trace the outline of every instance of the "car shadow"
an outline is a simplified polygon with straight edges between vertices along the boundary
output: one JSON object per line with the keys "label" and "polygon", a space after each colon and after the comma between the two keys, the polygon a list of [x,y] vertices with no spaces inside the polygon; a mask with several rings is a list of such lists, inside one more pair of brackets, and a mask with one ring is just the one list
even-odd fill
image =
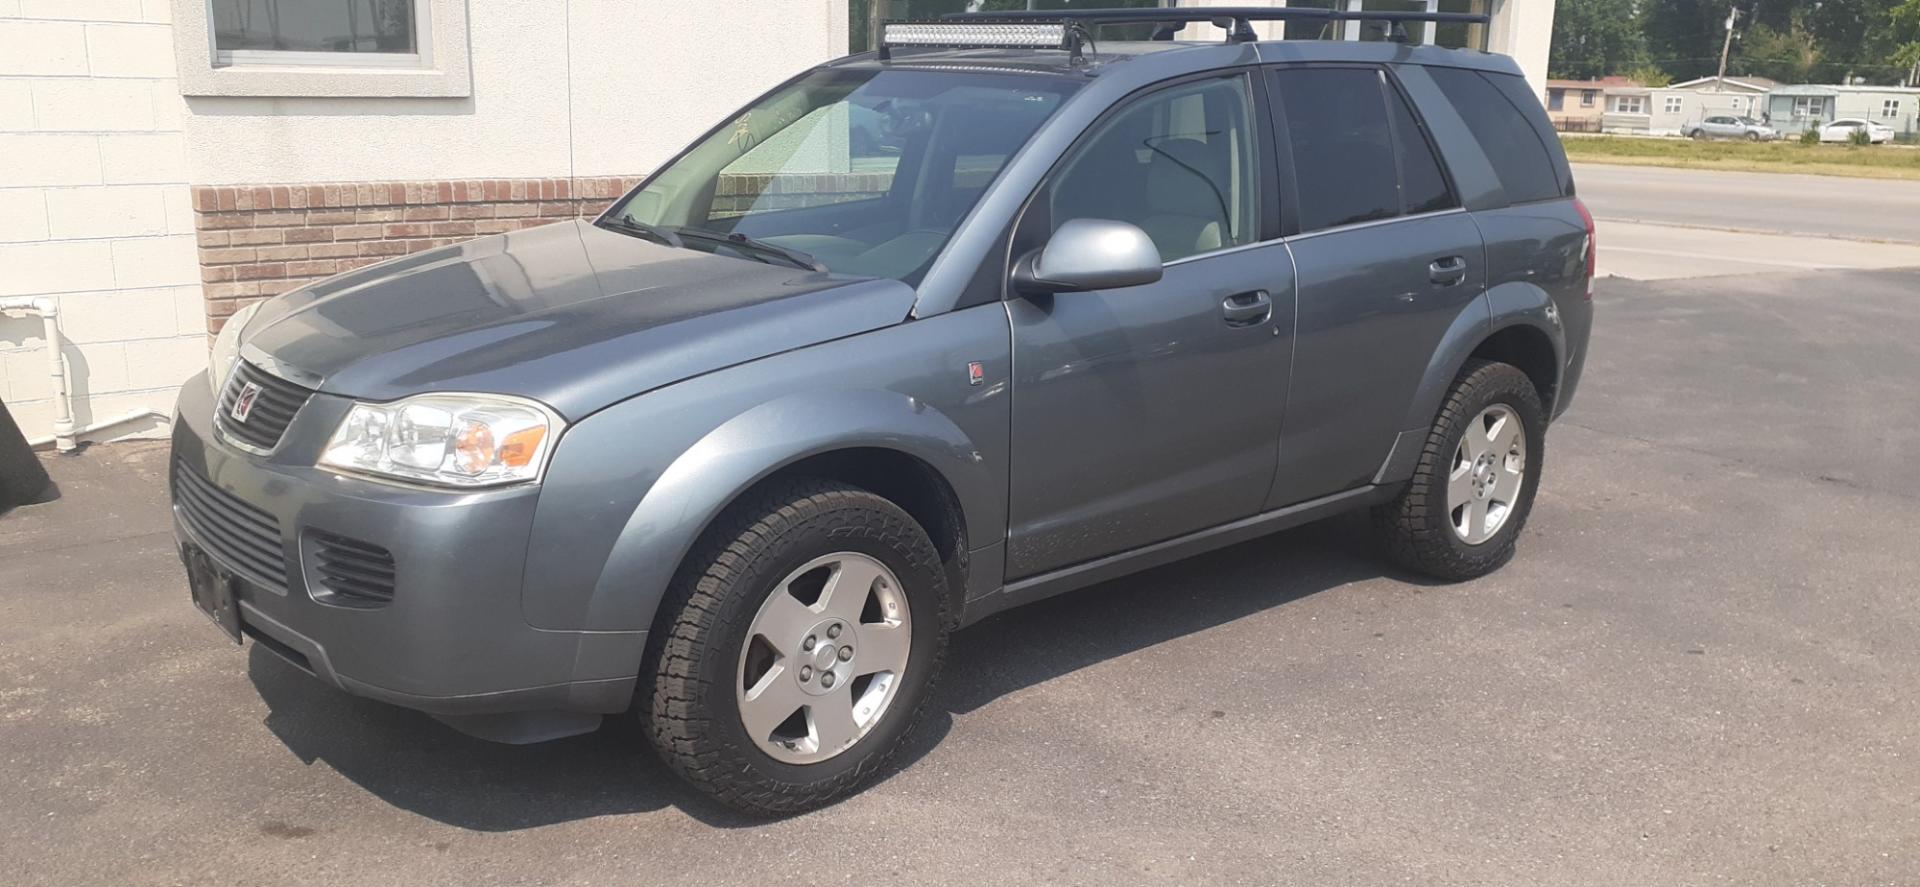
{"label": "car shadow", "polygon": [[[326,765],[389,804],[453,826],[480,831],[510,831],[598,816],[649,811],[671,805],[716,828],[750,827],[766,821],[731,812],[684,785],[653,755],[642,732],[628,718],[612,718],[596,733],[534,745],[508,746],[468,737],[426,715],[338,692],[254,644],[248,673],[270,711],[264,723],[301,761]],[[1010,693],[1183,635],[1228,623],[1320,592],[1388,573],[1356,543],[1351,518],[1337,518],[1129,576],[996,615],[953,636],[943,679],[923,719],[880,781],[910,768],[950,733],[954,715],[970,712]]]}

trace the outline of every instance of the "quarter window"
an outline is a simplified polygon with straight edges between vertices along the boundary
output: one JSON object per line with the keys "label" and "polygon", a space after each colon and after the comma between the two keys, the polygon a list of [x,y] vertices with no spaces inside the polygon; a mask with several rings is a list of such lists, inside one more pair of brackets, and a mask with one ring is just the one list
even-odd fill
{"label": "quarter window", "polygon": [[1253,241],[1257,235],[1257,169],[1250,94],[1244,75],[1173,86],[1145,97],[1118,112],[1076,148],[1048,189],[1048,211],[1053,230],[1073,218],[1115,219],[1135,224],[1150,235],[1165,262]]}
{"label": "quarter window", "polygon": [[[1433,68],[1428,71],[1466,123],[1494,169],[1509,201],[1519,203],[1563,196],[1555,161],[1541,135],[1544,119],[1537,128],[1509,95],[1524,93],[1517,77],[1509,90],[1496,85],[1488,75],[1459,68]],[[1639,96],[1615,97],[1639,100]]]}

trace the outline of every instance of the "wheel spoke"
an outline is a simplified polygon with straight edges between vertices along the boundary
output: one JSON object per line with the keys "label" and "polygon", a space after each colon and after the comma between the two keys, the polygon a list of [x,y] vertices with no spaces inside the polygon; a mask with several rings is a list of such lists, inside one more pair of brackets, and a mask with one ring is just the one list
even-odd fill
{"label": "wheel spoke", "polygon": [[1470,542],[1479,542],[1485,537],[1488,517],[1488,501],[1483,499],[1477,499],[1467,505],[1467,537]]}
{"label": "wheel spoke", "polygon": [[783,588],[776,591],[755,621],[753,628],[754,633],[762,635],[777,649],[786,649],[794,645],[820,619],[820,615]]}
{"label": "wheel spoke", "polygon": [[820,752],[829,754],[841,750],[854,741],[859,735],[859,725],[854,721],[850,684],[846,684],[823,696],[812,697],[809,703],[809,722]]}
{"label": "wheel spoke", "polygon": [[1447,492],[1447,505],[1451,508],[1472,501],[1475,493],[1473,481],[1472,462],[1465,462],[1456,466],[1448,481]]}
{"label": "wheel spoke", "polygon": [[898,674],[902,672],[907,661],[910,648],[910,629],[904,624],[864,624],[858,629],[860,645],[855,656],[859,674],[869,674],[883,671]]}
{"label": "wheel spoke", "polygon": [[1487,452],[1489,445],[1488,431],[1484,417],[1476,417],[1465,431],[1462,438],[1462,446],[1467,450],[1467,461],[1472,462]]}
{"label": "wheel spoke", "polygon": [[829,615],[837,616],[849,622],[857,622],[867,602],[875,581],[881,577],[881,569],[877,563],[863,558],[848,558],[836,564],[833,574],[822,594],[819,604],[821,611]]}
{"label": "wheel spoke", "polygon": [[1502,459],[1495,473],[1495,483],[1490,499],[1509,506],[1517,501],[1524,478],[1524,472],[1509,467],[1506,461]]}
{"label": "wheel spoke", "polygon": [[1489,438],[1493,452],[1501,456],[1511,452],[1522,430],[1520,422],[1510,413],[1501,413],[1493,428],[1489,430]]}
{"label": "wheel spoke", "polygon": [[744,696],[741,702],[741,716],[747,732],[757,742],[766,742],[776,728],[810,700],[795,683],[784,662],[774,665]]}

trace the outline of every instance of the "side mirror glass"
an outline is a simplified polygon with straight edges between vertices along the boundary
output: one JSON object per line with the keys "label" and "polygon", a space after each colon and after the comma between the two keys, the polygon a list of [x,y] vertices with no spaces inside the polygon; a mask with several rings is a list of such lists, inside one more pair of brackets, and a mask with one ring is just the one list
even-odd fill
{"label": "side mirror glass", "polygon": [[1041,249],[1031,252],[1014,264],[1013,287],[1025,295],[1122,288],[1153,283],[1162,279],[1163,266],[1158,249],[1145,232],[1136,226],[1122,221],[1080,218],[1064,222]]}

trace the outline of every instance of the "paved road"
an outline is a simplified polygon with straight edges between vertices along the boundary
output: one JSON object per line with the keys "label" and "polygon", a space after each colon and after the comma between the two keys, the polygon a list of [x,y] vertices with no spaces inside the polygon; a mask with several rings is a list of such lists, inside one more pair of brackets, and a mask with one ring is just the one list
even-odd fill
{"label": "paved road", "polygon": [[226,648],[190,606],[165,530],[162,447],[110,446],[51,463],[67,498],[0,518],[0,853],[8,885],[315,884],[1142,884],[1908,885],[1920,864],[1920,571],[1913,540],[1920,537],[1920,273],[1851,273],[1646,283],[1601,281],[1599,328],[1580,401],[1552,434],[1545,484],[1517,561],[1482,582],[1438,587],[1384,572],[1332,524],[1306,528],[1007,613],[960,634],[930,722],[898,771],[863,795],[819,813],[761,825],[726,815],[680,787],[622,730],[518,749],[469,740],[415,714],[342,696],[259,651]]}
{"label": "paved road", "polygon": [[1748,173],[1597,164],[1576,164],[1574,169],[1581,196],[1598,217],[1617,220],[1920,243],[1920,182],[1763,173]]}
{"label": "paved road", "polygon": [[1827,177],[1579,164],[1574,168],[1580,194],[1599,220],[1601,273],[1640,281],[1753,273],[1788,273],[1816,269],[1875,269],[1920,267],[1920,183]]}

